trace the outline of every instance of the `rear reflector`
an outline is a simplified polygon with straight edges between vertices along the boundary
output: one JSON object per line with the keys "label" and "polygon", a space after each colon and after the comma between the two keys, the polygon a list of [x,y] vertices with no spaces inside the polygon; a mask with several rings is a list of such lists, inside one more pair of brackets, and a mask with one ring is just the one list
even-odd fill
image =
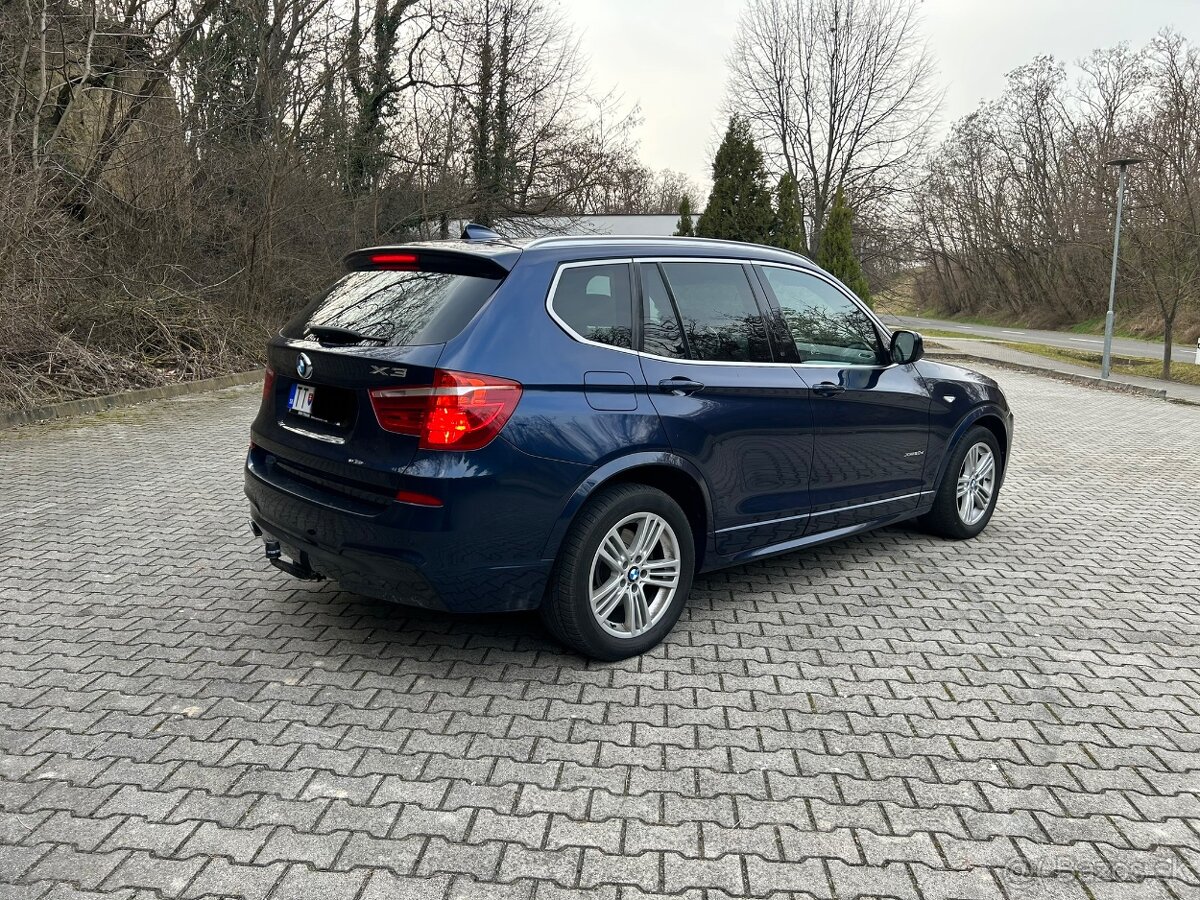
{"label": "rear reflector", "polygon": [[440,507],[443,505],[442,500],[434,496],[412,491],[401,490],[396,493],[395,499],[400,502],[416,505],[431,507]]}
{"label": "rear reflector", "polygon": [[386,431],[419,437],[420,449],[467,451],[481,448],[489,443],[509,420],[521,397],[522,386],[514,381],[489,376],[435,369],[433,386],[371,389],[369,394],[374,412],[381,427]]}
{"label": "rear reflector", "polygon": [[276,372],[269,366],[265,369],[262,396],[265,401],[270,397],[274,386]]}

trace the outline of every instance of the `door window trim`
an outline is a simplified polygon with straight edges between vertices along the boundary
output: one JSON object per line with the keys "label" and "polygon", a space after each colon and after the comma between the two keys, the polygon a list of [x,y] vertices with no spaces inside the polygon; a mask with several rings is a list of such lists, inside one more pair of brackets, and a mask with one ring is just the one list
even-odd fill
{"label": "door window trim", "polygon": [[[873,311],[822,271],[777,261],[727,257],[646,256],[642,257],[596,258],[559,263],[547,294],[544,305],[552,320],[573,340],[585,345],[675,364],[710,366],[761,366],[803,368],[865,369],[878,370],[889,369],[899,365],[893,362],[875,364],[808,362],[765,362],[704,360],[661,356],[637,348],[641,346],[642,287],[636,265],[643,263],[720,263],[735,264],[743,267],[771,266],[788,269],[826,281],[865,313],[876,328],[884,349],[888,346],[891,333]],[[563,271],[571,267],[626,264],[631,280],[631,288],[634,292],[633,303],[635,347],[631,349],[592,341],[576,333],[553,310],[552,301]],[[778,311],[764,290],[771,315]],[[755,292],[756,303],[762,303]]]}
{"label": "door window trim", "polygon": [[[881,347],[881,360],[886,357],[887,349],[890,344],[891,332],[870,307],[831,276],[818,269],[810,269],[777,261],[756,260],[751,263],[756,267],[773,267],[792,271],[815,278],[828,284],[864,314],[873,325]],[[824,368],[887,369],[898,365],[890,360],[874,364],[823,362],[798,362],[791,365],[812,368]],[[759,281],[764,282],[763,289],[768,298],[773,314],[781,315],[772,287],[763,275]]]}
{"label": "door window trim", "polygon": [[[640,330],[635,313],[641,299],[635,300],[632,265],[632,258],[602,258],[564,263],[559,265],[552,280],[545,302],[545,308],[552,319],[569,337],[586,345],[637,355],[636,347],[640,341]],[[631,338],[634,348],[627,348],[591,340],[578,334],[553,309],[553,301],[563,271],[572,268],[601,266],[599,265],[621,265],[625,267],[631,293]],[[636,287],[638,299],[640,297],[640,283]]]}
{"label": "door window trim", "polygon": [[[758,283],[758,276],[751,268],[749,260],[708,258],[702,257],[668,258],[637,258],[634,263],[655,265],[667,291],[678,322],[683,332],[683,318],[675,290],[671,285],[663,265],[676,263],[736,265],[740,268],[763,325],[763,331],[771,361],[702,360],[691,356],[691,343],[684,334],[689,356],[683,359],[664,357],[640,350],[641,355],[654,359],[668,359],[682,363],[716,364],[741,366],[748,365],[790,365],[777,359],[776,343],[769,320],[773,312],[768,299]],[[639,271],[638,292],[638,306],[641,307],[643,299]]]}
{"label": "door window trim", "polygon": [[638,338],[633,348],[641,355],[656,359],[665,359],[661,355],[646,353],[643,348],[645,321],[645,291],[643,279],[643,266],[650,266],[654,268],[665,291],[677,324],[680,328],[680,338],[687,356],[683,357],[671,357],[682,362],[692,362],[690,342],[682,325],[682,318],[674,292],[668,282],[659,262],[649,260],[635,259],[632,268],[635,284],[635,314],[637,321]]}

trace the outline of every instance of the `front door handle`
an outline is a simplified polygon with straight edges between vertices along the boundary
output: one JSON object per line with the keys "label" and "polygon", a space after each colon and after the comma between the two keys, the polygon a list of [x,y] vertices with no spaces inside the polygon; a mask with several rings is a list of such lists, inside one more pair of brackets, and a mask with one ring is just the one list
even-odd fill
{"label": "front door handle", "polygon": [[845,392],[844,386],[827,381],[815,385],[812,389],[814,392],[824,397],[828,397]]}
{"label": "front door handle", "polygon": [[660,380],[659,385],[662,390],[673,395],[678,396],[690,395],[703,389],[704,384],[681,376],[677,376],[669,379]]}

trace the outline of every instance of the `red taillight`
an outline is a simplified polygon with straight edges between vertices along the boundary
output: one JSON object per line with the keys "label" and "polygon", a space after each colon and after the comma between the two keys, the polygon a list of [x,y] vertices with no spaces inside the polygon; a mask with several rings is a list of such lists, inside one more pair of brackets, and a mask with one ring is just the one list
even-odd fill
{"label": "red taillight", "polygon": [[416,270],[418,266],[418,258],[416,254],[406,253],[377,253],[370,256],[371,264],[379,268],[390,270]]}
{"label": "red taillight", "polygon": [[265,369],[262,396],[264,401],[270,397],[274,386],[276,372],[269,366]]}
{"label": "red taillight", "polygon": [[433,386],[372,389],[369,394],[379,425],[387,431],[420,437],[420,449],[453,450],[467,451],[482,448],[499,433],[513,413],[521,396],[522,386],[515,381],[488,376],[442,370],[435,370]]}
{"label": "red taillight", "polygon": [[379,425],[385,430],[393,433],[417,436],[421,434],[430,403],[431,387],[416,388],[382,388],[369,390],[369,396]]}

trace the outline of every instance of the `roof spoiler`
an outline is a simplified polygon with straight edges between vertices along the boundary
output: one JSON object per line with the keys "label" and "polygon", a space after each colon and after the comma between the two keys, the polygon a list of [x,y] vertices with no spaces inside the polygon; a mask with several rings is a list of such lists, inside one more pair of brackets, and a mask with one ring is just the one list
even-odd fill
{"label": "roof spoiler", "polygon": [[504,278],[521,252],[517,247],[506,253],[476,252],[470,248],[441,247],[425,245],[368,248],[351,252],[343,258],[343,264],[348,271],[438,272],[490,278]]}

